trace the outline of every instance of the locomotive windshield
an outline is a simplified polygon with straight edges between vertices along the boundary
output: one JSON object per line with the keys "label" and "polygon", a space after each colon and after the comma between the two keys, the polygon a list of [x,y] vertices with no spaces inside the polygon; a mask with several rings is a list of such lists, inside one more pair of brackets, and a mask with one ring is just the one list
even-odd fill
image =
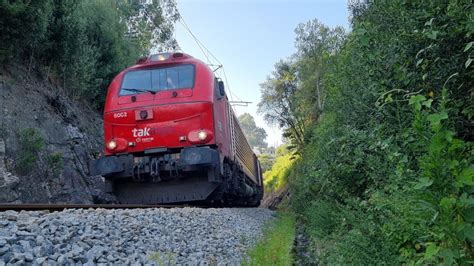
{"label": "locomotive windshield", "polygon": [[158,92],[164,90],[176,89],[191,88],[194,86],[195,70],[193,65],[181,65],[169,67],[152,69],[135,70],[127,72],[124,76],[121,89],[119,95],[130,95],[145,92]]}

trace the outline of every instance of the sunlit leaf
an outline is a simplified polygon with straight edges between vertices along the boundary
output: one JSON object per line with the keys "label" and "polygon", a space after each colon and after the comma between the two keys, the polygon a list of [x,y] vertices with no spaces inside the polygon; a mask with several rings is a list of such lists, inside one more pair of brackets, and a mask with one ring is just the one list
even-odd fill
{"label": "sunlit leaf", "polygon": [[429,108],[431,107],[431,103],[434,101],[432,99],[428,99],[428,100],[422,102],[421,104],[426,107]]}
{"label": "sunlit leaf", "polygon": [[474,44],[474,42],[469,42],[465,47],[463,51],[464,52],[469,51],[467,50],[471,49]]}
{"label": "sunlit leaf", "polygon": [[469,167],[471,168],[466,168],[461,172],[457,178],[457,182],[460,184],[469,185],[474,185],[474,167]]}
{"label": "sunlit leaf", "polygon": [[426,97],[422,95],[414,95],[416,96],[411,96],[409,100],[409,104],[414,106],[417,111],[421,110],[421,102],[426,100]]}
{"label": "sunlit leaf", "polygon": [[434,18],[431,18],[429,21],[425,22],[425,26],[431,26],[434,20]]}
{"label": "sunlit leaf", "polygon": [[421,59],[417,61],[416,66],[419,66],[424,60],[425,59]]}
{"label": "sunlit leaf", "polygon": [[442,198],[440,202],[440,206],[446,209],[448,209],[452,208],[452,205],[453,207],[456,201],[456,199],[451,197],[444,197],[446,198]]}
{"label": "sunlit leaf", "polygon": [[465,63],[465,68],[468,68],[474,59],[472,58],[468,58],[468,59]]}
{"label": "sunlit leaf", "polygon": [[454,261],[454,258],[456,258],[459,256],[456,256],[452,249],[447,248],[443,248],[439,253],[439,257],[440,257],[444,260],[444,264],[447,265],[453,265]]}
{"label": "sunlit leaf", "polygon": [[428,38],[434,40],[436,40],[439,33],[439,31],[436,31],[434,30],[429,32],[428,31],[427,36]]}
{"label": "sunlit leaf", "polygon": [[427,246],[424,257],[427,259],[429,259],[433,257],[438,253],[440,249],[437,245],[433,243],[429,243]]}
{"label": "sunlit leaf", "polygon": [[414,188],[416,189],[420,189],[428,187],[432,185],[433,184],[433,180],[430,179],[426,177],[421,178],[415,185]]}
{"label": "sunlit leaf", "polygon": [[474,241],[474,226],[473,228],[472,224],[465,224],[464,228],[463,228],[462,232],[465,238],[471,241]]}
{"label": "sunlit leaf", "polygon": [[436,126],[440,125],[441,121],[446,119],[448,118],[448,114],[446,112],[443,112],[435,114],[430,114],[427,119],[429,120],[432,127],[436,127]]}

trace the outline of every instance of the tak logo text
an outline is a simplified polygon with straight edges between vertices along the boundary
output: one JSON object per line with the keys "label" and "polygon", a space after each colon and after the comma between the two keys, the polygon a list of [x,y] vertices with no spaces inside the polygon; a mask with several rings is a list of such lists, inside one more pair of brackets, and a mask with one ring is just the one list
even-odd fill
{"label": "tak logo text", "polygon": [[135,127],[132,131],[133,135],[133,137],[146,137],[150,136],[150,128],[144,127],[146,128],[140,129],[136,129]]}

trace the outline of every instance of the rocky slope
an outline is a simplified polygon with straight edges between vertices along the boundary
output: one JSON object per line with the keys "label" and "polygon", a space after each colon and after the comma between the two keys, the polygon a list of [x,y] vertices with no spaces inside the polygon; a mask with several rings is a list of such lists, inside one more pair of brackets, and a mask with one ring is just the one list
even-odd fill
{"label": "rocky slope", "polygon": [[102,265],[140,265],[151,263],[158,265],[239,265],[245,257],[245,253],[256,241],[261,234],[264,223],[272,218],[274,213],[268,209],[258,208],[238,209],[240,208],[214,209],[186,208],[175,208],[171,209],[95,210],[69,210],[51,213],[43,212],[0,212],[0,262],[18,265],[30,264],[37,265],[92,265],[106,263]]}
{"label": "rocky slope", "polygon": [[101,149],[102,133],[101,115],[84,104],[67,97],[62,88],[55,86],[51,80],[39,74],[33,69],[28,70],[20,66],[10,66],[9,68],[0,70],[0,202],[31,203],[35,202],[42,203],[64,202],[71,203],[84,203],[101,202],[113,200],[110,196],[102,192],[103,180],[99,177],[88,177],[87,160],[96,156]]}

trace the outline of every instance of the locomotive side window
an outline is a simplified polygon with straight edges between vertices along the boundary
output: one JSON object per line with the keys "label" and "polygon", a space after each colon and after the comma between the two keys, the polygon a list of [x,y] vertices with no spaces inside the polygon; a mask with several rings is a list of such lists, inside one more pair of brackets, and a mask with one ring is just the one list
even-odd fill
{"label": "locomotive side window", "polygon": [[215,93],[217,97],[218,101],[219,100],[226,95],[225,94],[224,83],[220,80],[218,78],[214,78],[214,85]]}
{"label": "locomotive side window", "polygon": [[214,92],[218,100],[220,100],[222,97],[220,95],[218,87],[218,79],[216,78],[214,78]]}
{"label": "locomotive side window", "polygon": [[189,88],[193,88],[194,84],[195,74],[194,65],[180,65],[176,66],[153,69],[131,71],[125,74],[119,95],[128,95],[146,92],[150,92],[155,93],[164,90]]}

